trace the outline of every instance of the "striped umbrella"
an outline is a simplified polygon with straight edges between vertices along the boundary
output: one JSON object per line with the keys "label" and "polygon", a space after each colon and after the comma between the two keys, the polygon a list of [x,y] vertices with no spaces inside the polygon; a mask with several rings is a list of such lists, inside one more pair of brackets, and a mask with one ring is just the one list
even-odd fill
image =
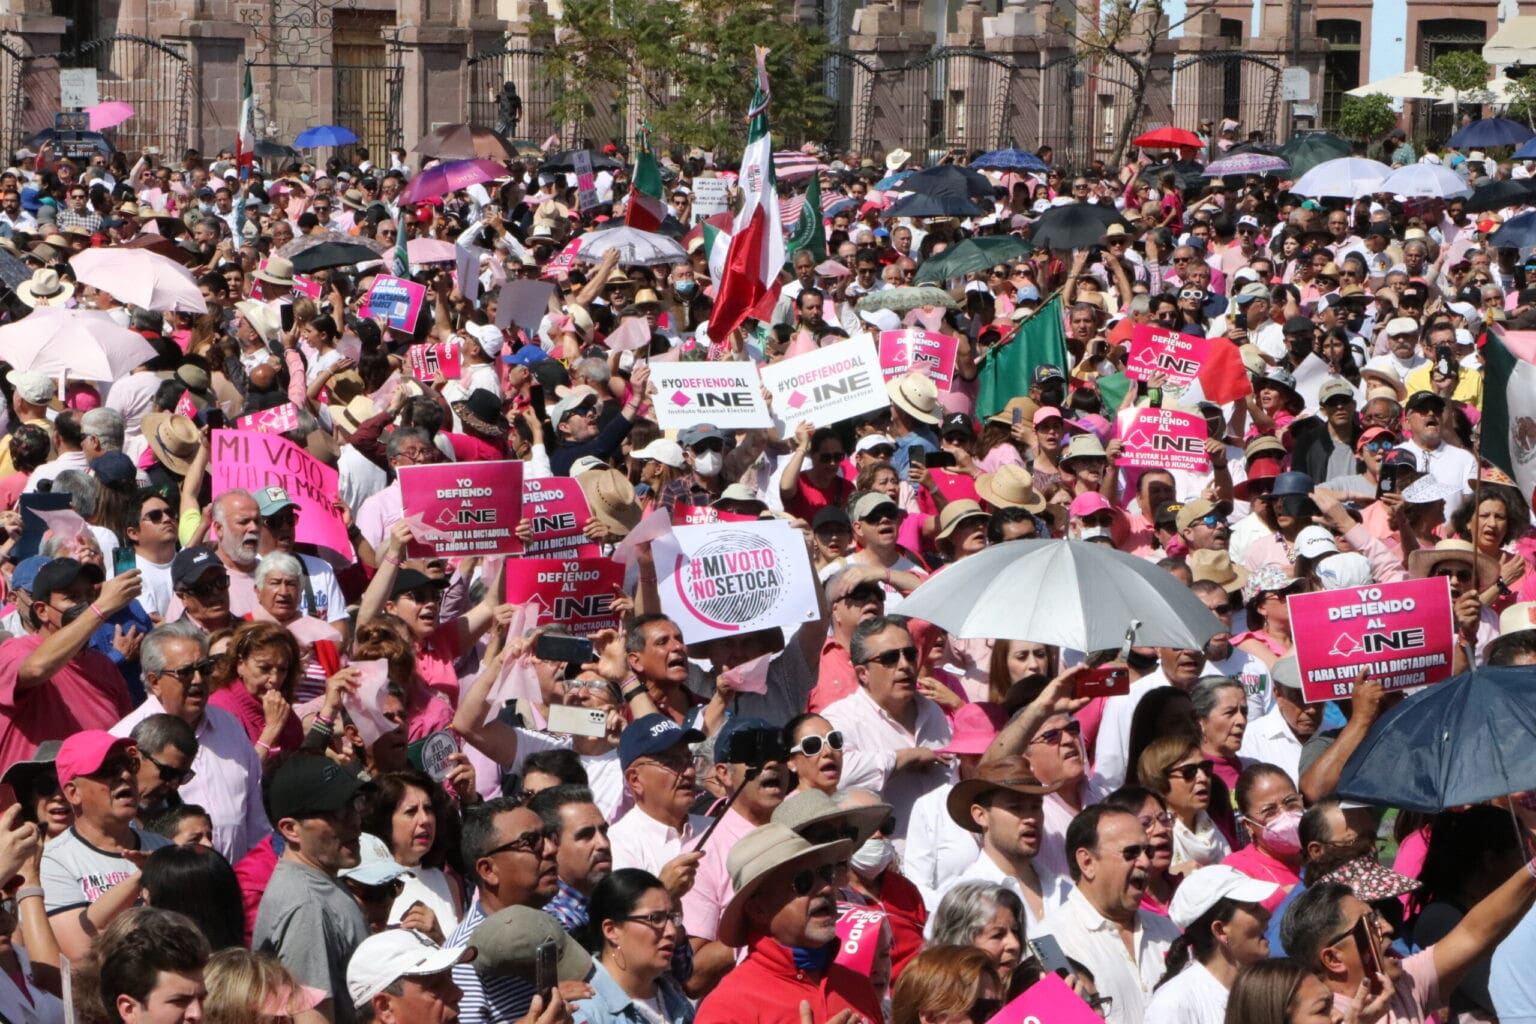
{"label": "striped umbrella", "polygon": [[773,153],[775,175],[779,180],[790,181],[805,178],[818,172],[831,169],[825,164],[821,163],[815,155],[786,150]]}
{"label": "striped umbrella", "polygon": [[1249,152],[1236,155],[1230,155],[1206,165],[1202,173],[1202,177],[1220,177],[1228,175],[1277,174],[1288,172],[1291,168],[1289,163],[1281,157],[1257,152]]}

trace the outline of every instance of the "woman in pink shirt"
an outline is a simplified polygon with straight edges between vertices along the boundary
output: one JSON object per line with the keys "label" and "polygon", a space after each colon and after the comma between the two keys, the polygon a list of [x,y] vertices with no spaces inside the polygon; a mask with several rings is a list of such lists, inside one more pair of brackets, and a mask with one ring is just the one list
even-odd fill
{"label": "woman in pink shirt", "polygon": [[1298,883],[1302,857],[1298,830],[1305,804],[1294,783],[1282,768],[1258,762],[1246,768],[1238,779],[1234,791],[1240,822],[1251,842],[1224,859],[1223,863],[1257,879],[1273,882],[1283,888],[1262,904],[1272,912],[1284,899],[1287,892]]}
{"label": "woman in pink shirt", "polygon": [[301,660],[297,642],[283,626],[270,622],[248,622],[238,628],[215,677],[207,703],[231,713],[239,719],[263,761],[278,753],[298,750],[303,740],[302,727],[290,704],[301,672]]}
{"label": "woman in pink shirt", "polygon": [[453,717],[453,707],[446,698],[429,687],[416,671],[416,658],[413,646],[414,638],[405,623],[394,615],[380,615],[360,629],[353,645],[352,661],[384,660],[388,663],[389,689],[399,693],[404,704],[408,742],[416,742],[435,732],[449,727]]}

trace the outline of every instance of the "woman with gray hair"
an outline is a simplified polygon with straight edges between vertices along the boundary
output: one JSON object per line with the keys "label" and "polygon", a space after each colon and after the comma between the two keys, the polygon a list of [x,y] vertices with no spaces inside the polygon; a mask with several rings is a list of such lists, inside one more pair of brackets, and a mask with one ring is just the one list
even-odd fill
{"label": "woman with gray hair", "polygon": [[1212,791],[1208,813],[1235,850],[1245,844],[1246,836],[1237,826],[1231,794],[1235,792],[1238,778],[1253,759],[1239,757],[1238,751],[1241,746],[1248,719],[1245,686],[1235,678],[1218,675],[1208,675],[1199,679],[1190,692],[1201,730],[1201,752],[1213,765]]}
{"label": "woman with gray hair", "polygon": [[272,551],[260,559],[253,574],[259,608],[253,614],[254,619],[274,622],[284,627],[296,639],[301,655],[301,673],[294,696],[294,704],[301,704],[323,696],[327,678],[322,660],[315,653],[316,644],[329,643],[338,653],[346,638],[336,629],[320,619],[302,614],[301,599],[306,580],[304,568],[295,556],[281,551]]}
{"label": "woman with gray hair", "polygon": [[1018,895],[1007,887],[980,881],[958,883],[946,892],[928,925],[928,945],[972,946],[985,952],[995,965],[1005,985],[1020,961],[1025,938],[1023,906]]}

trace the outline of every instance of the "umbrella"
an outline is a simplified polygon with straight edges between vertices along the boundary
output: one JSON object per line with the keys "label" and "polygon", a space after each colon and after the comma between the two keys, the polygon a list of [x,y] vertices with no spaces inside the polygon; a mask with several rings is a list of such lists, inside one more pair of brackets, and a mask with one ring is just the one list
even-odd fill
{"label": "umbrella", "polygon": [[1290,171],[1290,165],[1284,158],[1277,155],[1254,152],[1248,152],[1239,154],[1229,154],[1205,166],[1201,173],[1203,177],[1222,177],[1228,175],[1253,175],[1282,174]]}
{"label": "umbrella", "polygon": [[1474,121],[1451,135],[1445,145],[1464,149],[1503,146],[1518,146],[1533,139],[1536,135],[1527,125],[1510,119],[1494,117]]}
{"label": "umbrella", "polygon": [[1536,159],[1536,139],[1532,139],[1522,145],[1512,153],[1512,158],[1524,160]]}
{"label": "umbrella", "polygon": [[1355,157],[1343,157],[1320,163],[1304,174],[1291,186],[1294,193],[1311,197],[1338,197],[1350,199],[1383,191],[1383,184],[1393,171],[1390,167],[1378,161]]}
{"label": "umbrella", "polygon": [[0,249],[0,282],[13,291],[20,284],[30,278],[32,272],[20,259],[8,252]]}
{"label": "umbrella", "polygon": [[1203,148],[1205,144],[1197,135],[1190,131],[1169,126],[1165,126],[1145,133],[1132,140],[1132,146],[1151,149],[1164,149],[1182,146]]}
{"label": "umbrella", "polygon": [[916,172],[906,177],[901,184],[901,191],[933,195],[955,195],[991,199],[996,195],[996,186],[979,171],[955,165],[943,165]]}
{"label": "umbrella", "polygon": [[501,164],[485,159],[472,159],[441,162],[423,171],[411,180],[401,196],[402,204],[411,204],[507,176],[509,172]]}
{"label": "umbrella", "polygon": [[1137,173],[1137,179],[1155,183],[1166,172],[1174,173],[1176,185],[1181,191],[1200,188],[1204,183],[1203,178],[1205,166],[1196,161],[1184,160],[1153,164],[1144,167]]}
{"label": "umbrella", "polygon": [[1038,156],[1025,150],[1012,148],[990,151],[971,161],[970,166],[977,169],[1046,173],[1050,168]]}
{"label": "umbrella", "polygon": [[1381,191],[1410,197],[1446,199],[1469,196],[1472,190],[1465,179],[1443,165],[1418,163],[1396,168],[1381,185]]}
{"label": "umbrella", "polygon": [[135,112],[133,105],[123,101],[106,101],[84,109],[89,116],[89,126],[92,131],[100,132],[120,124],[134,116]]}
{"label": "umbrella", "polygon": [[278,249],[275,255],[291,260],[312,249],[325,245],[344,245],[349,244],[369,248],[377,259],[390,249],[375,240],[360,235],[356,236],[335,231],[314,234],[302,235]]}
{"label": "umbrella", "polygon": [[[562,172],[575,173],[574,157],[581,150],[567,150],[554,153],[541,162],[540,170],[550,172]],[[602,153],[587,151],[590,158],[593,171],[606,170],[616,170],[625,166],[614,158]]]}
{"label": "umbrella", "polygon": [[1135,645],[1200,650],[1223,626],[1195,594],[1153,563],[1093,542],[1031,539],[1003,542],[954,563],[925,582],[902,602],[902,614],[928,620],[960,638],[1018,639],[1086,652],[1120,648],[1133,629]]}
{"label": "umbrella", "polygon": [[456,248],[453,242],[429,238],[413,238],[407,244],[408,259],[412,264],[419,265],[434,263],[452,263],[456,261]]}
{"label": "umbrella", "polygon": [[1376,723],[1343,768],[1336,789],[1341,796],[1410,811],[1432,813],[1536,788],[1536,674],[1527,667],[1482,667],[1421,690],[1384,714]]}
{"label": "umbrella", "polygon": [[515,148],[503,135],[486,126],[466,123],[450,123],[439,127],[417,141],[415,151],[419,156],[443,158],[509,160],[515,158]]}
{"label": "umbrella", "polygon": [[201,265],[205,262],[201,257],[163,235],[146,231],[121,244],[121,248],[146,250],[172,260],[183,266]]}
{"label": "umbrella", "polygon": [[1431,99],[1439,97],[1443,91],[1440,87],[1430,85],[1426,75],[1417,68],[1347,90],[1346,95],[1361,97],[1378,94],[1397,99]]}
{"label": "umbrella", "polygon": [[343,242],[327,242],[313,246],[291,257],[291,261],[294,271],[307,274],[322,269],[356,265],[381,259],[381,254],[371,247],[355,240]]}
{"label": "umbrella", "polygon": [[1501,179],[1490,184],[1478,187],[1464,205],[1465,212],[1474,213],[1495,211],[1511,206],[1520,206],[1531,202],[1533,198],[1533,186],[1536,186],[1536,179]]}
{"label": "umbrella", "polygon": [[916,173],[916,169],[903,169],[890,174],[876,182],[874,186],[875,190],[896,190],[908,178]]}
{"label": "umbrella", "polygon": [[66,373],[70,378],[97,382],[119,380],[156,355],[154,348],[140,335],[120,325],[107,312],[42,306],[16,322],[0,327],[0,358],[18,370],[36,370],[55,378]]}
{"label": "umbrella", "polygon": [[297,160],[299,156],[298,152],[291,147],[281,143],[263,139],[256,142],[253,148],[253,155],[259,159],[268,160]]}
{"label": "umbrella", "polygon": [[624,226],[589,233],[583,237],[576,258],[595,262],[602,259],[609,250],[616,249],[619,253],[619,264],[626,266],[649,266],[687,262],[687,254],[677,241],[664,235]]}
{"label": "umbrella", "polygon": [[306,129],[293,142],[295,148],[311,148],[325,146],[337,146],[353,144],[359,141],[358,136],[348,128],[332,125],[321,125]]}
{"label": "umbrella", "polygon": [[1235,145],[1224,152],[1223,159],[1251,153],[1255,153],[1272,156],[1281,154],[1281,149],[1279,145],[1256,142],[1246,142]]}
{"label": "umbrella", "polygon": [[824,206],[823,211],[825,217],[830,218],[840,213],[846,212],[851,214],[856,213],[863,202],[856,197],[848,196],[831,201]]}
{"label": "umbrella", "polygon": [[69,259],[78,281],[108,292],[121,302],[155,311],[175,310],[205,314],[209,309],[196,280],[183,265],[147,249],[110,247],[85,250]]}
{"label": "umbrella", "polygon": [[920,193],[911,193],[899,199],[883,212],[883,218],[893,218],[905,216],[916,217],[979,217],[987,215],[988,211],[977,205],[969,198],[962,194],[947,194],[935,195]]}
{"label": "umbrella", "polygon": [[1509,248],[1523,250],[1536,246],[1536,209],[1516,215],[1498,227],[1488,238],[1488,243],[1497,248]]}
{"label": "umbrella", "polygon": [[1075,202],[1048,208],[1035,223],[1030,239],[1036,247],[1067,250],[1087,248],[1097,243],[1111,224],[1121,224],[1129,229],[1129,223],[1112,207],[1080,202]]}
{"label": "umbrella", "polygon": [[916,276],[917,283],[938,282],[989,268],[999,263],[1026,255],[1034,249],[1030,242],[1014,235],[1001,235],[967,239],[922,264]]}
{"label": "umbrella", "polygon": [[71,146],[88,146],[105,154],[113,153],[113,146],[97,131],[79,132],[60,132],[51,126],[36,133],[27,141],[27,145],[35,149],[45,144],[51,145],[56,151],[62,146],[64,137],[68,137]]}
{"label": "umbrella", "polygon": [[795,150],[778,151],[773,154],[774,170],[775,176],[778,180],[789,181],[808,177],[820,171],[830,170],[828,165],[821,163],[814,154],[808,154]]}
{"label": "umbrella", "polygon": [[1313,132],[1294,137],[1279,149],[1279,154],[1291,164],[1292,173],[1298,176],[1303,175],[1319,164],[1336,158],[1349,156],[1354,149],[1348,141],[1326,132]]}
{"label": "umbrella", "polygon": [[954,309],[961,307],[946,290],[929,285],[896,287],[870,293],[860,298],[856,306],[857,312],[870,312],[885,309],[902,314],[921,307],[932,306]]}

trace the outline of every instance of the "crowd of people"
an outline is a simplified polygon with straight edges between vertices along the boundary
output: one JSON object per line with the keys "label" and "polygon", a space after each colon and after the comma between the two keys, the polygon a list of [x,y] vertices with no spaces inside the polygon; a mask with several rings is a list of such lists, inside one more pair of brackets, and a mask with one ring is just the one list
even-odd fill
{"label": "crowd of people", "polygon": [[[690,208],[701,181],[738,179],[699,152],[660,158],[668,233],[687,258],[645,266],[569,258],[568,243],[634,216],[643,201],[622,158],[601,161],[584,210],[576,176],[508,150],[502,179],[406,203],[408,184],[437,162],[355,148],[325,162],[99,156],[22,153],[0,176],[0,249],[27,269],[5,302],[18,327],[44,306],[97,309],[146,340],[155,356],[113,381],[0,367],[0,570],[6,604],[0,619],[0,1020],[117,1024],[443,1024],[982,1024],[1053,977],[1110,1024],[1392,1024],[1534,1018],[1536,794],[1428,815],[1340,798],[1343,767],[1402,694],[1365,675],[1339,700],[1306,699],[1287,599],[1308,592],[1445,576],[1453,598],[1456,669],[1536,664],[1536,595],[1529,494],[1477,453],[1489,332],[1536,326],[1536,285],[1520,252],[1488,244],[1501,214],[1393,194],[1320,201],[1292,193],[1285,173],[1189,182],[1130,163],[991,175],[984,217],[886,217],[913,159],[803,151],[818,184],[823,243],[792,246],[772,301],[730,333],[708,330],[725,271]],[[901,610],[925,581],[1001,543],[1054,537],[1143,558],[1210,609],[1204,649],[1072,650],[1022,639],[961,637]],[[505,597],[519,559],[420,557],[427,526],[405,513],[399,472],[411,466],[516,459],[526,480],[573,479],[592,510],[584,539],[628,571],[585,660],[541,658],[541,640],[571,632]],[[951,387],[917,371],[886,382],[886,408],[792,429],[660,428],[651,364],[665,360],[778,362],[915,325],[958,342]],[[622,542],[654,513],[788,521],[801,532],[820,594],[795,624],[703,640],[662,612],[653,541]],[[301,540],[301,503],[283,487],[219,487],[218,429],[288,404],[287,439],[334,472],[350,552]],[[1093,246],[1031,252],[938,282],[950,301],[901,308],[862,300],[913,285],[923,265],[968,239],[1030,235],[1049,211],[1082,202],[1119,214]],[[1186,402],[1165,378],[1125,382],[1131,336],[1146,324],[1238,349],[1250,392],[1230,402]],[[77,278],[70,256],[108,246],[169,252],[196,278],[207,312],[133,307]],[[1116,413],[1161,405],[1203,418],[1208,470],[1125,466]],[[980,407],[981,374],[1039,316],[1061,316],[1067,359],[1035,365],[993,408]],[[366,307],[379,275],[408,276],[429,291],[410,332]],[[1536,166],[1445,153],[1471,189],[1529,176]],[[339,237],[378,257],[296,275],[292,254]],[[497,313],[505,287],[551,281],[547,307],[522,326]],[[459,373],[412,374],[412,345],[456,345]],[[1128,675],[1129,693],[1088,699],[1079,683],[1103,666]],[[414,239],[453,242],[454,262],[399,265]],[[596,711],[596,736],[554,729],[552,707]],[[387,674],[378,721],[356,710],[373,665]],[[1237,125],[1208,126],[1212,154],[1236,150]],[[1296,372],[1320,359],[1324,378],[1303,389]],[[804,175],[778,197],[806,208]]]}

